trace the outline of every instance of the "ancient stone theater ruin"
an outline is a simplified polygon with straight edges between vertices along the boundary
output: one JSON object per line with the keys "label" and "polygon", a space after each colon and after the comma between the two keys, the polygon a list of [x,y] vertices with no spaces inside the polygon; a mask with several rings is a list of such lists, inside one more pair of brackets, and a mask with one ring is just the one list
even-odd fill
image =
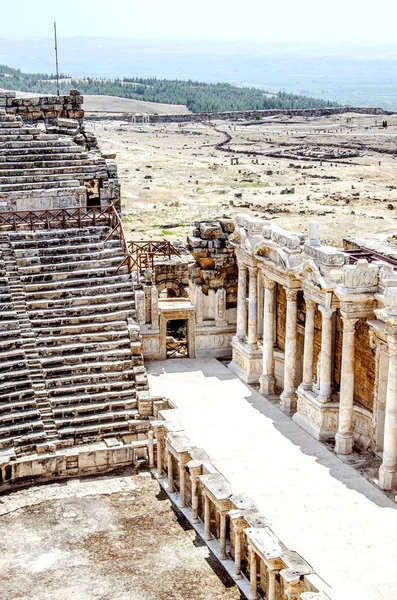
{"label": "ancient stone theater ruin", "polygon": [[[234,218],[205,218],[195,223],[185,246],[164,241],[127,241],[120,214],[120,190],[114,156],[102,154],[93,135],[85,130],[81,95],[73,90],[69,96],[21,99],[10,93],[0,96],[0,335],[2,358],[0,365],[0,488],[3,493],[51,480],[107,472],[129,465],[147,467],[234,579],[244,598],[275,600],[319,600],[397,598],[397,583],[391,547],[397,540],[397,526],[392,491],[397,489],[397,249],[385,242],[348,238],[342,248],[323,245],[316,222],[309,223],[307,234],[283,230],[268,221],[242,214]],[[381,457],[377,488],[347,463],[350,455],[362,452]]]}

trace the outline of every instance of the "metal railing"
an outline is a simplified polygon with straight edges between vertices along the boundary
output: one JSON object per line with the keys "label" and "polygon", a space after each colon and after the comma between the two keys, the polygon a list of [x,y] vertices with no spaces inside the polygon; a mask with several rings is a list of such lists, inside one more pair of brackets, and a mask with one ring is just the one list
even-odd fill
{"label": "metal railing", "polygon": [[169,258],[173,256],[181,256],[179,251],[167,240],[157,241],[138,241],[127,242],[122,221],[113,204],[103,207],[80,207],[37,210],[0,212],[0,229],[14,231],[28,229],[35,231],[39,229],[64,228],[71,226],[83,227],[96,226],[107,226],[111,228],[110,234],[106,237],[105,242],[114,237],[118,238],[124,253],[124,257],[114,274],[117,274],[122,267],[127,266],[129,274],[135,271],[139,274],[142,270],[154,268],[154,257],[159,256]]}

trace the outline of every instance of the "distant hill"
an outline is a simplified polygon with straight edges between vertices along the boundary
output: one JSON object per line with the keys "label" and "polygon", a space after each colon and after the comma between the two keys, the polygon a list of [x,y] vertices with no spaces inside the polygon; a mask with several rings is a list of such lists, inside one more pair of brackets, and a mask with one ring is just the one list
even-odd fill
{"label": "distant hill", "polygon": [[[148,102],[186,106],[188,110],[194,113],[242,110],[321,108],[338,105],[337,103],[322,99],[282,92],[272,93],[253,87],[239,87],[224,83],[209,84],[190,80],[188,81],[133,78],[116,79],[72,78],[64,74],[60,74],[60,93],[65,94],[72,88],[77,88],[83,95],[104,96],[114,96]],[[44,94],[56,94],[55,76],[41,73],[35,74],[28,74],[4,65],[0,65],[0,88],[25,92]]]}
{"label": "distant hill", "polygon": [[123,98],[113,96],[97,95],[85,95],[83,108],[87,112],[122,113],[164,114],[186,114],[190,113],[186,106],[182,105],[148,102],[139,100]]}

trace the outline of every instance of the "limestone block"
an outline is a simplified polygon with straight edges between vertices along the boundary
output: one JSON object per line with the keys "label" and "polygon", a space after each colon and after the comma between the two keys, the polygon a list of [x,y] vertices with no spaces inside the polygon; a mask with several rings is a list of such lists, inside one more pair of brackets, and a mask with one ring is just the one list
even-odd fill
{"label": "limestone block", "polygon": [[223,230],[218,221],[207,221],[205,222],[201,222],[199,226],[201,238],[210,240],[222,238],[223,234]]}

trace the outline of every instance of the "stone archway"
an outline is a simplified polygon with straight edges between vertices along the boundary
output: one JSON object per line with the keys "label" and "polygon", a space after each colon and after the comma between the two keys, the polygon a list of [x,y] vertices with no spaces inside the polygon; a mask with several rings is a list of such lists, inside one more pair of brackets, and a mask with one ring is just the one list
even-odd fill
{"label": "stone archway", "polygon": [[156,285],[160,298],[187,298],[188,294],[186,290],[184,285],[179,282],[175,280],[164,280]]}

